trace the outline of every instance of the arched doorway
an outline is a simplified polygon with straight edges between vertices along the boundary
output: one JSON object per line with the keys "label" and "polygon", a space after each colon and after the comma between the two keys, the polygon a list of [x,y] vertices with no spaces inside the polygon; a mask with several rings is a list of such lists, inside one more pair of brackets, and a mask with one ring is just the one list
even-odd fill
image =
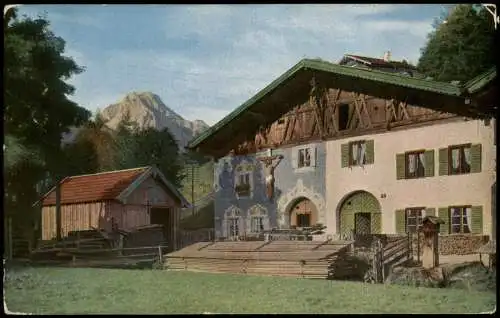
{"label": "arched doorway", "polygon": [[349,195],[342,201],[338,210],[339,221],[339,231],[342,236],[349,235],[354,231],[354,233],[362,235],[373,234],[381,234],[381,211],[379,201],[371,194],[364,191],[359,191]]}
{"label": "arched doorway", "polygon": [[317,223],[317,219],[318,215],[317,210],[315,206],[309,199],[305,198],[299,198],[292,206],[289,212],[290,218],[290,223],[289,221],[290,226],[303,227],[309,227]]}

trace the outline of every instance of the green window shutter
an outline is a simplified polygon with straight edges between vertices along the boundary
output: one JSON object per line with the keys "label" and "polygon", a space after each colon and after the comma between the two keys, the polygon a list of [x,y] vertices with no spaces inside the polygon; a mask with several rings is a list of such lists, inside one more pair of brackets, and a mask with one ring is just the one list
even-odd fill
{"label": "green window shutter", "polygon": [[440,225],[440,234],[449,234],[449,222],[450,224],[449,217],[449,211],[448,207],[440,207],[438,210],[438,217],[444,221],[445,223]]}
{"label": "green window shutter", "polygon": [[349,165],[349,144],[347,143],[341,145],[341,166],[342,168],[350,166]]}
{"label": "green window shutter", "polygon": [[367,140],[366,143],[366,163],[369,164],[373,164],[374,162],[374,140]]}
{"label": "green window shutter", "polygon": [[405,179],[405,154],[396,154],[396,174],[397,180],[404,179]]}
{"label": "green window shutter", "polygon": [[440,176],[447,175],[449,174],[448,169],[448,148],[440,148],[439,151],[439,174]]}
{"label": "green window shutter", "polygon": [[428,150],[424,152],[425,170],[425,177],[433,177],[435,172],[434,155],[434,150]]}
{"label": "green window shutter", "polygon": [[474,234],[482,234],[483,230],[483,211],[482,206],[473,206],[471,209],[471,223],[473,223],[469,226],[471,227],[471,232]]}
{"label": "green window shutter", "polygon": [[406,231],[406,223],[405,210],[396,210],[395,215],[396,229],[396,233],[399,234],[404,234]]}
{"label": "green window shutter", "polygon": [[473,146],[472,144],[470,151],[471,165],[470,172],[473,173],[477,173],[481,172],[481,160],[482,162],[481,153],[481,144],[474,144]]}
{"label": "green window shutter", "polygon": [[425,211],[425,216],[435,216],[436,212],[435,210],[437,209],[433,208],[426,208]]}

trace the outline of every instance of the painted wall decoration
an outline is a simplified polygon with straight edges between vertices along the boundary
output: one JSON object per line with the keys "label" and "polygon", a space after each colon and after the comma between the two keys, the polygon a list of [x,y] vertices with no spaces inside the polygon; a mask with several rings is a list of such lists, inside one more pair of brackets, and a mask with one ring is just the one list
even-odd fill
{"label": "painted wall decoration", "polygon": [[244,159],[235,166],[234,173],[234,192],[238,198],[249,197],[253,197],[254,189],[255,188],[254,177],[255,164],[254,164],[249,160]]}
{"label": "painted wall decoration", "polygon": [[318,212],[318,222],[324,224],[326,223],[325,208],[325,202],[324,197],[319,191],[315,189],[313,185],[310,187],[305,186],[302,179],[297,179],[295,186],[281,196],[279,200],[277,205],[278,213],[278,226],[283,227],[287,227],[289,220],[289,210],[295,201],[300,198],[305,198],[310,200],[315,206]]}
{"label": "painted wall decoration", "polygon": [[274,175],[276,167],[277,167],[283,158],[283,157],[284,156],[281,155],[277,156],[268,156],[259,158],[260,161],[263,162],[264,166],[265,179],[266,183],[266,193],[269,200],[272,200],[273,198],[274,193],[275,175]]}
{"label": "painted wall decoration", "polygon": [[226,209],[224,216],[224,220],[223,235],[228,238],[240,236],[245,226],[244,221],[242,210],[233,205]]}
{"label": "painted wall decoration", "polygon": [[259,233],[260,231],[269,230],[269,218],[267,209],[263,205],[257,204],[249,208],[247,215],[247,222],[246,220],[247,228],[247,233]]}
{"label": "painted wall decoration", "polygon": [[[246,156],[228,156],[219,160],[215,171],[218,187],[215,194],[215,231],[220,233],[224,236],[228,233],[225,221],[225,212],[232,206],[240,210],[243,218],[251,222],[250,214],[254,211],[266,211],[268,225],[263,223],[264,227],[287,227],[285,215],[289,203],[302,196],[312,201],[318,210],[319,222],[325,224],[325,205],[324,201],[325,189],[325,150],[323,142],[298,147],[273,150],[271,155],[268,151]],[[268,182],[266,182],[266,176],[271,171],[266,171],[265,163],[260,158],[280,156],[279,165],[274,160],[274,184],[272,196],[273,200],[269,200]],[[304,168],[303,164],[308,162],[300,162],[298,151],[307,147],[314,156],[314,160],[310,160],[310,166]],[[252,231],[252,224],[247,224],[239,229],[240,233]],[[244,186],[237,187],[238,183]],[[260,228],[260,224],[254,226]]]}

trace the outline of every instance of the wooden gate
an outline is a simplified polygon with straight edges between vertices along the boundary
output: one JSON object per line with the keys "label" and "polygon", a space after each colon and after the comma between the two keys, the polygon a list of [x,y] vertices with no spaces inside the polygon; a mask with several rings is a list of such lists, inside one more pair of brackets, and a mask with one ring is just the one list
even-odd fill
{"label": "wooden gate", "polygon": [[[357,226],[361,226],[360,230],[367,234],[381,234],[381,214],[380,205],[377,199],[372,194],[362,191],[353,194],[343,201],[339,211],[340,215],[340,234],[344,236],[348,235],[354,231]],[[358,224],[358,217],[360,222],[364,222],[367,220],[362,220],[363,216],[367,217],[365,213],[369,214],[370,227],[367,233],[365,224]]]}
{"label": "wooden gate", "polygon": [[356,235],[367,235],[371,234],[371,214],[369,213],[356,213],[355,216],[355,226],[354,230]]}

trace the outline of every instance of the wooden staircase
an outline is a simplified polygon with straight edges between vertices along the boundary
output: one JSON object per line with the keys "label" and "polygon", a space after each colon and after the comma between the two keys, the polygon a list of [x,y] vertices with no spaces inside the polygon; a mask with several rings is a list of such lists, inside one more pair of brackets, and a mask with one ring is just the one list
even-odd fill
{"label": "wooden staircase", "polygon": [[365,277],[365,281],[377,282],[378,283],[383,283],[394,267],[404,264],[412,258],[411,241],[411,236],[400,236],[398,237],[392,237],[389,241],[386,237],[383,243],[382,240],[376,239],[373,242],[370,254],[370,259],[371,265]]}

